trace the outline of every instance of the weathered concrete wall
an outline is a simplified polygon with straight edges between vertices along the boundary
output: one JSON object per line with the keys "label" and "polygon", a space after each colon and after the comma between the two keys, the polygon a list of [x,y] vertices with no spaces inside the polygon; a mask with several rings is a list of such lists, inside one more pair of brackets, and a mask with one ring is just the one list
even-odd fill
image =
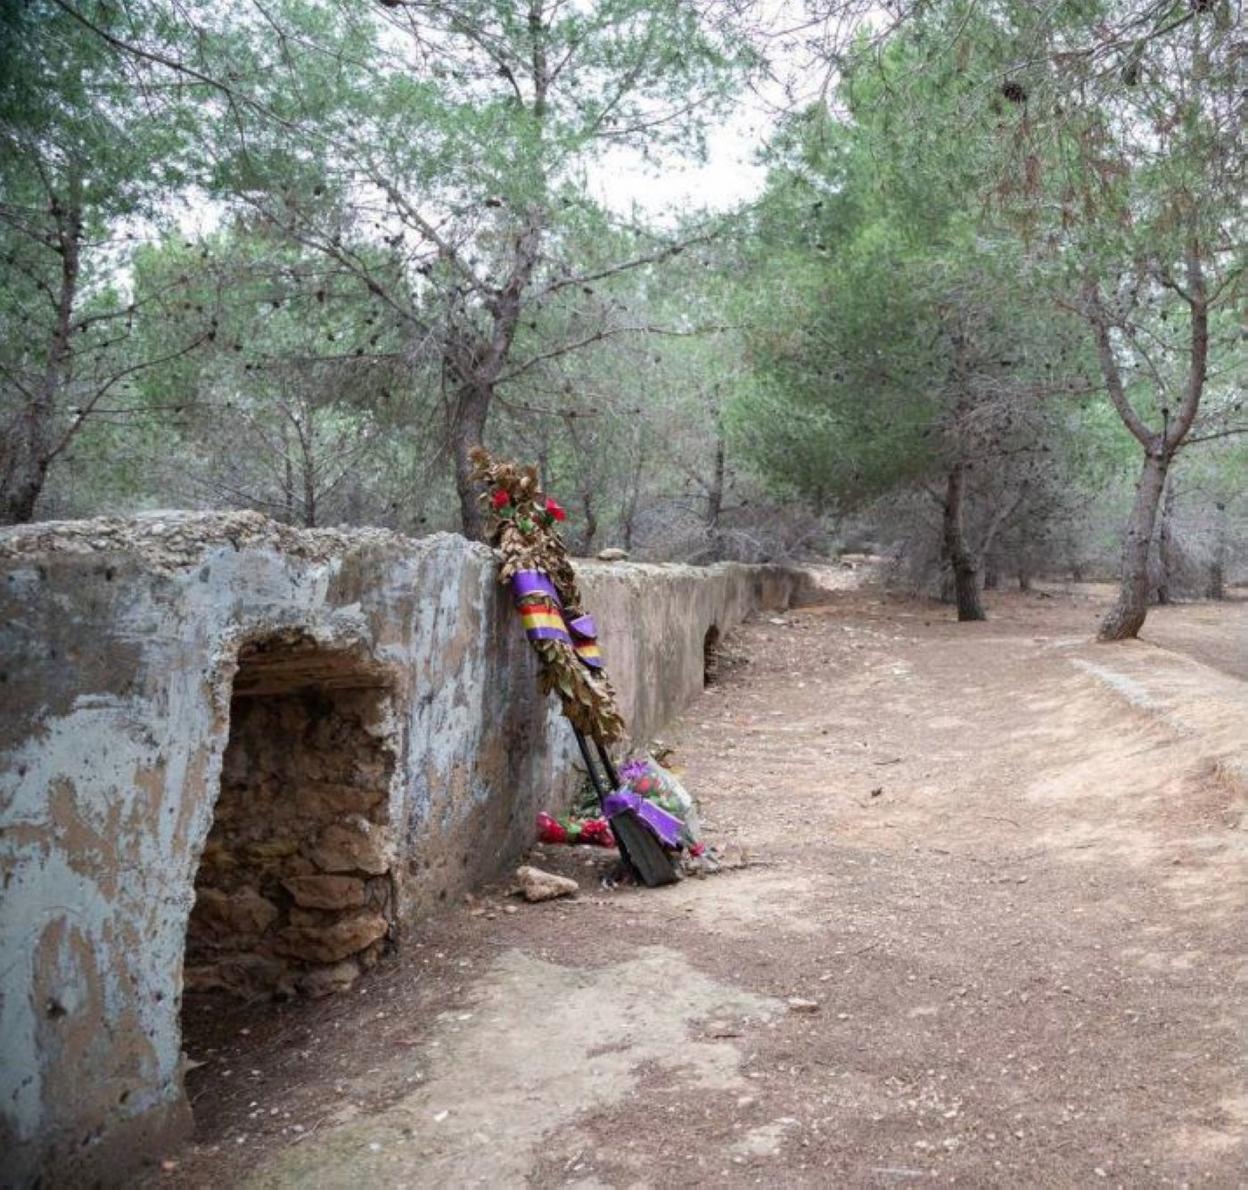
{"label": "weathered concrete wall", "polygon": [[[378,745],[368,773],[328,773],[338,797],[367,796],[366,813],[332,829],[362,831],[373,854],[355,865],[372,901],[348,914],[384,913],[391,931],[497,872],[531,843],[534,815],[570,788],[572,739],[552,702],[537,696],[535,662],[496,579],[490,551],[449,534],[415,541],[384,532],[296,531],[254,514],[175,514],[35,526],[0,532],[0,1082],[1,1182],[20,1185],[49,1170],[62,1185],[93,1174],[116,1175],[186,1126],[179,1023],[184,951],[200,865],[222,784],[232,700],[340,689],[382,692],[351,730],[373,732]],[[786,607],[801,577],[786,570],[728,565],[708,569],[588,564],[581,571],[622,707],[638,740],[657,730],[702,684],[704,634],[712,624],[724,631],[757,606]],[[352,862],[325,861],[327,819],[277,846],[246,823],[218,827],[212,837],[240,855],[279,856],[281,866],[262,872],[264,894],[301,873],[352,872]],[[342,922],[286,905],[276,920],[264,908],[256,930],[342,931]],[[241,727],[225,787],[239,786],[265,751],[242,738],[264,731]],[[272,765],[259,776],[275,799],[301,772]],[[208,923],[195,946],[209,952],[229,931]],[[292,726],[290,748],[307,747],[312,728]],[[200,899],[236,895],[228,878]],[[309,971],[295,946],[295,974]],[[266,731],[283,732],[276,711]],[[377,928],[366,925],[373,955]]]}

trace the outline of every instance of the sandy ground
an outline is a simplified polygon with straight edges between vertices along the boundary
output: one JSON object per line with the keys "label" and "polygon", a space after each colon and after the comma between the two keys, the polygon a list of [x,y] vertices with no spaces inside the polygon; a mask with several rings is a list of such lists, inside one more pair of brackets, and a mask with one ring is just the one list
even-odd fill
{"label": "sandy ground", "polygon": [[187,1034],[199,1138],[151,1178],[151,1185],[292,1187],[559,1186],[890,1186],[929,1180],[977,1186],[1248,1186],[1248,941],[1245,797],[1248,792],[1248,605],[1173,607],[1149,618],[1148,643],[1101,647],[1090,642],[1103,591],[993,596],[987,624],[956,625],[945,608],[866,590],[829,592],[827,603],[748,624],[725,647],[739,657],[669,734],[686,782],[702,799],[708,833],[752,866],[661,890],[599,888],[600,853],[552,847],[534,858],[582,880],[576,900],[519,906],[498,890],[407,933],[402,950],[350,994],[321,1003],[196,1009]]}

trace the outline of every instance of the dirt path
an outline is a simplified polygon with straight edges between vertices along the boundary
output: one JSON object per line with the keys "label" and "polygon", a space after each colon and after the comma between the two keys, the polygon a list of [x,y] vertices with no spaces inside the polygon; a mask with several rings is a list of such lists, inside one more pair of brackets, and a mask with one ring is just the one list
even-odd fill
{"label": "dirt path", "polygon": [[[840,591],[825,605],[757,621],[731,643],[751,659],[713,686],[670,735],[713,836],[761,860],[756,866],[659,891],[600,891],[583,852],[556,848],[538,860],[579,875],[585,890],[577,900],[516,908],[497,895],[423,926],[356,994],[330,1001],[214,1016],[191,1031],[192,1056],[209,1062],[190,1077],[202,1139],[154,1182],[161,1185],[358,1186],[888,1186],[935,1179],[971,1185],[1248,1185],[1248,944],[1242,750],[1248,749],[1248,684],[1151,645],[1089,645],[1098,598],[997,598],[988,624],[954,625],[942,607]],[[1167,630],[1206,646],[1221,621],[1175,608]],[[818,1012],[793,1011],[790,997],[817,1001]]]}
{"label": "dirt path", "polygon": [[1240,592],[1233,602],[1189,606],[1179,605],[1155,609],[1146,624],[1145,639],[1169,649],[1180,651],[1207,665],[1248,682],[1248,594]]}

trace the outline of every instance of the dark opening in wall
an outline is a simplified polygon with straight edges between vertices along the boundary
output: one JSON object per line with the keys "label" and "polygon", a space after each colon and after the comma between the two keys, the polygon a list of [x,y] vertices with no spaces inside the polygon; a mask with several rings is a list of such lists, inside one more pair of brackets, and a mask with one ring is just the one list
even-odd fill
{"label": "dark opening in wall", "polygon": [[245,997],[324,994],[347,987],[378,959],[390,938],[394,914],[389,825],[389,793],[396,762],[391,693],[383,671],[349,652],[328,649],[295,632],[253,643],[241,650],[230,706],[230,726],[214,818],[196,878],[196,899],[188,928],[184,974],[187,993],[222,992]]}
{"label": "dark opening in wall", "polygon": [[704,687],[712,684],[718,676],[720,634],[717,625],[710,625],[704,636],[703,646],[704,668],[703,674],[704,682]]}

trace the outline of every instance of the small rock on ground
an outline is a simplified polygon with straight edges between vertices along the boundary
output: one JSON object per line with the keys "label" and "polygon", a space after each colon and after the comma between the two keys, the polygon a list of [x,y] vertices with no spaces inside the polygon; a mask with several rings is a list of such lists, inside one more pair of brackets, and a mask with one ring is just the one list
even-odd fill
{"label": "small rock on ground", "polygon": [[816,1001],[799,997],[790,997],[787,1001],[787,1006],[791,1012],[811,1014],[819,1012],[821,1005]]}
{"label": "small rock on ground", "polygon": [[575,894],[580,887],[575,880],[544,871],[530,865],[524,865],[516,870],[516,891],[530,902],[538,902]]}

